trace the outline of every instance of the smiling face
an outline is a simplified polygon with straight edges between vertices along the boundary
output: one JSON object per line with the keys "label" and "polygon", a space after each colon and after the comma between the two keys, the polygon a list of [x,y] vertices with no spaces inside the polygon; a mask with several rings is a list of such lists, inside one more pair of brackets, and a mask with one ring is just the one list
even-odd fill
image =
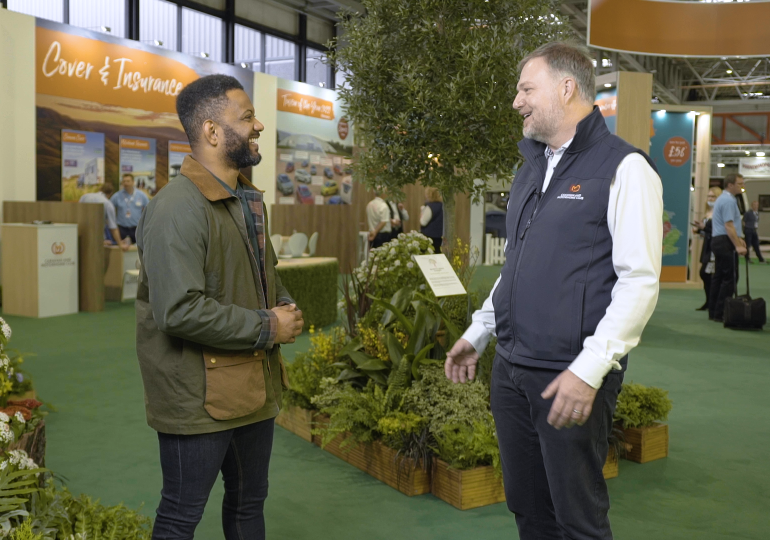
{"label": "smiling face", "polygon": [[222,127],[225,137],[225,143],[219,150],[221,159],[229,167],[238,169],[259,164],[261,157],[259,151],[258,138],[265,127],[254,117],[254,108],[247,94],[242,89],[227,91],[228,103],[217,123]]}
{"label": "smiling face", "polygon": [[525,137],[549,144],[560,130],[565,114],[558,92],[558,81],[548,66],[544,58],[538,57],[529,61],[522,70],[517,89],[517,95],[512,106],[524,117],[523,132]]}

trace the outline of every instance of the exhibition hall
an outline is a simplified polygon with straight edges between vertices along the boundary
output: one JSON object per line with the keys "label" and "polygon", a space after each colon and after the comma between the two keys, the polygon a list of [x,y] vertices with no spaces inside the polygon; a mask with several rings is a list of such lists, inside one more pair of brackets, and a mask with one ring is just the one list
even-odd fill
{"label": "exhibition hall", "polygon": [[330,539],[713,540],[767,539],[768,482],[770,340],[765,299],[770,292],[770,3],[763,0],[157,0],[0,0],[0,325],[0,537],[12,540]]}

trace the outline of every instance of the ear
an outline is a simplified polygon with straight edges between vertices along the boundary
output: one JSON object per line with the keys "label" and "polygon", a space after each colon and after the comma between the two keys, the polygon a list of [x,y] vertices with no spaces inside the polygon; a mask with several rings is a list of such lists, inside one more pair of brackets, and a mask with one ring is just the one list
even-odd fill
{"label": "ear", "polygon": [[568,102],[572,99],[577,97],[578,93],[577,85],[575,79],[571,77],[566,77],[561,81],[560,92],[561,96],[564,102]]}
{"label": "ear", "polygon": [[217,146],[219,137],[221,136],[220,127],[212,120],[206,120],[203,125],[202,134],[201,138],[205,140],[212,146]]}

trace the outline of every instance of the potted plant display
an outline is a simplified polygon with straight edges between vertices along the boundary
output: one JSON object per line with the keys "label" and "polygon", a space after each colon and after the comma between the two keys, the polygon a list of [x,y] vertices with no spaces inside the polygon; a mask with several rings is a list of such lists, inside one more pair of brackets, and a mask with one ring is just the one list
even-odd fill
{"label": "potted plant display", "polygon": [[672,408],[672,401],[668,396],[668,392],[656,387],[648,387],[631,382],[623,384],[618,400],[614,416],[615,423],[623,431],[623,441],[626,451],[622,457],[626,459],[640,463],[644,463],[663,458],[668,456],[669,436],[668,424],[664,424]]}

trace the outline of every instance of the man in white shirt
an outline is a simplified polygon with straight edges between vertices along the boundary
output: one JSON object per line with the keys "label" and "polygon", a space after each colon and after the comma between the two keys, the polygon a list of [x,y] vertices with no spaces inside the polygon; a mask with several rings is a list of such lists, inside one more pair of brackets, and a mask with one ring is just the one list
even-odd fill
{"label": "man in white shirt", "polygon": [[366,210],[369,234],[368,238],[371,244],[372,249],[379,247],[390,240],[392,229],[390,217],[390,209],[388,205],[382,198],[382,189],[378,188],[375,192],[375,198],[367,204]]}
{"label": "man in white shirt", "polygon": [[130,240],[122,241],[116,220],[116,212],[114,207],[108,198],[114,193],[114,188],[111,183],[107,182],[103,184],[98,192],[84,194],[79,200],[79,203],[98,203],[104,205],[104,221],[105,223],[104,236],[105,245],[113,245],[113,243],[121,247],[122,251],[127,251],[130,245]]}
{"label": "man in white shirt", "polygon": [[494,334],[498,339],[492,377],[491,400],[499,440],[508,508],[515,514],[521,540],[548,538],[610,539],[609,498],[601,471],[607,456],[612,419],[629,352],[636,345],[657,301],[662,247],[662,185],[649,157],[609,132],[598,108],[594,107],[595,79],[591,57],[583,47],[553,42],[538,49],[522,60],[514,107],[524,118],[524,140],[518,145],[526,159],[512,186],[507,215],[506,262],[489,298],[473,316],[473,324],[447,354],[446,374],[455,383],[474,378],[478,357]]}

